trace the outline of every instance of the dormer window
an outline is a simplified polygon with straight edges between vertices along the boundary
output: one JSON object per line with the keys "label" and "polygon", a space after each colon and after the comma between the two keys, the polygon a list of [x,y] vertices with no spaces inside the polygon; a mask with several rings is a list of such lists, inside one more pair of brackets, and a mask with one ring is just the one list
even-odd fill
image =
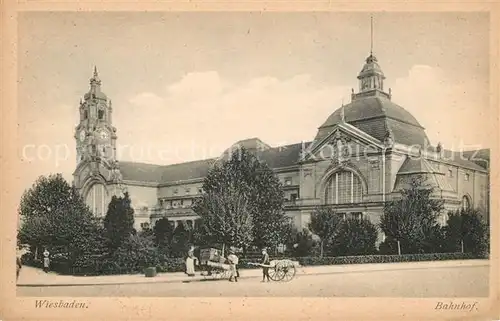
{"label": "dormer window", "polygon": [[185,190],[185,194],[188,195],[190,194],[190,188],[186,188]]}
{"label": "dormer window", "polygon": [[468,173],[465,173],[464,177],[465,181],[469,181],[470,177]]}

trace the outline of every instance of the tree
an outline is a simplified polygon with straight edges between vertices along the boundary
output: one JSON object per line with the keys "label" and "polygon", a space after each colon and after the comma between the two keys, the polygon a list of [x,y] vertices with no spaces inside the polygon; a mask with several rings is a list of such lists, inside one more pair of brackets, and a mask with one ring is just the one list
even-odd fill
{"label": "tree", "polygon": [[175,257],[182,257],[186,255],[190,247],[191,239],[192,232],[188,229],[185,228],[183,224],[178,224],[176,228],[174,229],[171,244],[171,254]]}
{"label": "tree", "polygon": [[39,253],[45,247],[56,253],[64,254],[72,262],[82,255],[100,253],[104,251],[102,247],[103,242],[102,235],[102,229],[97,218],[94,217],[76,189],[69,184],[58,174],[39,178],[31,188],[23,194],[19,211],[22,218],[22,224],[19,230],[18,239],[21,243],[28,244]]}
{"label": "tree", "polygon": [[444,200],[432,198],[433,189],[425,185],[422,176],[417,176],[411,178],[409,186],[401,191],[401,198],[395,199],[387,203],[384,208],[384,212],[382,216],[380,226],[382,230],[390,240],[394,240],[398,246],[398,253],[401,254],[403,246],[405,253],[416,253],[424,251],[427,242],[428,244],[436,229],[437,221],[437,217],[443,209]]}
{"label": "tree", "polygon": [[222,192],[208,191],[195,203],[194,210],[201,218],[201,225],[197,232],[198,239],[201,238],[210,243],[220,243],[223,247],[223,253],[226,246],[231,246],[245,247],[249,245],[252,239],[252,220],[248,205],[248,200],[244,194],[240,193],[234,184],[234,182],[226,181],[227,186]]}
{"label": "tree", "polygon": [[59,173],[58,175],[40,176],[35,182],[30,189],[26,190],[22,195],[18,212],[20,216],[22,224],[19,233],[19,237],[21,242],[29,244],[38,250],[44,246],[51,245],[53,242],[54,231],[53,226],[54,221],[52,218],[54,211],[61,209],[65,209],[71,202],[73,198],[71,187]]}
{"label": "tree", "polygon": [[324,251],[324,246],[326,242],[330,239],[335,238],[341,225],[342,220],[337,214],[331,207],[317,207],[311,216],[311,220],[309,223],[309,230],[313,233],[320,237],[321,241],[320,246],[320,256],[323,257]]}
{"label": "tree", "polygon": [[280,182],[271,169],[243,147],[232,153],[229,158],[214,166],[209,172],[204,181],[203,188],[205,194],[194,206],[195,212],[200,215],[207,230],[205,234],[211,235],[211,240],[243,247],[248,247],[251,243],[259,247],[268,246],[275,246],[286,241],[289,222],[283,210],[283,193]]}
{"label": "tree", "polygon": [[122,243],[130,237],[130,235],[135,234],[134,223],[134,211],[131,205],[131,201],[128,193],[123,194],[125,195],[119,197],[113,196],[109,204],[107,213],[104,219],[104,227],[108,241],[109,247],[112,252],[119,248]]}
{"label": "tree", "polygon": [[202,219],[198,219],[194,221],[193,238],[193,243],[196,245],[208,245],[212,243],[213,243],[213,238],[210,231],[208,229],[204,224]]}
{"label": "tree", "polygon": [[174,230],[173,225],[172,227],[172,222],[167,219],[169,218],[164,217],[157,221],[153,228],[154,240],[155,244],[161,249],[165,251],[170,251],[170,245],[172,241]]}
{"label": "tree", "polygon": [[295,240],[292,247],[293,248],[292,252],[295,257],[305,257],[313,255],[317,255],[317,243],[314,239],[314,235],[306,228],[303,228],[301,232],[296,232],[295,236]]}
{"label": "tree", "polygon": [[161,254],[160,256],[154,244],[152,236],[142,236],[139,234],[131,234],[125,239],[121,245],[112,255],[112,261],[122,270],[117,272],[142,272],[145,267],[157,266],[160,262]]}
{"label": "tree", "polygon": [[469,252],[477,254],[482,254],[487,252],[488,244],[488,232],[487,234],[488,226],[480,219],[480,212],[475,209],[464,210],[462,209],[454,212],[450,212],[445,229],[445,236],[449,251],[460,252]]}
{"label": "tree", "polygon": [[30,189],[24,192],[21,198],[19,210],[20,216],[24,219],[31,217],[44,217],[56,209],[60,208],[64,208],[71,202],[72,202],[75,196],[72,188],[60,174],[54,174],[47,176],[40,176],[35,182]]}
{"label": "tree", "polygon": [[341,223],[337,236],[337,238],[333,239],[331,248],[335,255],[345,256],[354,255],[370,255],[376,253],[376,247],[377,231],[375,226],[367,219],[363,219],[349,218]]}

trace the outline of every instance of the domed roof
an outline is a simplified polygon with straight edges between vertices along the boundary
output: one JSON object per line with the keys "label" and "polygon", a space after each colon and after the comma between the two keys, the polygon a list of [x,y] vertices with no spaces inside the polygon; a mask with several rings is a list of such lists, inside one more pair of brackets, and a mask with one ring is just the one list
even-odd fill
{"label": "domed roof", "polygon": [[[358,98],[344,106],[344,117],[345,121],[377,139],[383,141],[387,134],[391,133],[395,142],[407,145],[423,145],[429,142],[425,130],[414,117],[402,107],[394,103],[389,99],[381,95],[376,95]],[[342,108],[339,108],[328,117],[327,119],[319,128],[315,141],[319,141],[325,137],[330,133],[334,126],[342,121]]]}
{"label": "domed roof", "polygon": [[[100,91],[96,91],[94,92],[90,91],[84,95],[84,99],[86,100],[91,98],[95,98],[103,100],[107,100],[107,95],[104,93]],[[91,95],[94,94],[94,96]]]}
{"label": "domed roof", "polygon": [[101,85],[101,81],[98,75],[97,67],[94,67],[93,77],[91,78],[90,79],[90,88],[89,92],[84,95],[84,99],[86,100],[95,98],[103,100],[107,100],[107,95],[102,92],[100,87]]}

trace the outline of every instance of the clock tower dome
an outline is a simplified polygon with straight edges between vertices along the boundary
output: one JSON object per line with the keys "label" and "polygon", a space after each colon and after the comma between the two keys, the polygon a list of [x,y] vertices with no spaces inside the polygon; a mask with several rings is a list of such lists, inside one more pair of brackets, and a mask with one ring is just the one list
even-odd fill
{"label": "clock tower dome", "polygon": [[100,159],[106,161],[114,161],[116,152],[116,128],[112,126],[112,106],[111,102],[101,90],[101,81],[98,75],[97,68],[94,68],[94,72],[93,76],[90,80],[90,90],[84,96],[84,100],[79,102],[80,120],[75,133],[75,137],[77,141],[77,163],[87,160],[96,159]]}
{"label": "clock tower dome", "polygon": [[95,66],[93,75],[90,79],[90,89],[84,96],[79,105],[79,123],[75,129],[77,167],[73,175],[76,188],[80,191],[89,206],[96,215],[101,216],[105,214],[111,195],[119,194],[121,190],[121,176],[118,163],[116,159],[116,129],[112,124],[112,114],[113,110],[111,101],[101,90],[101,81]]}

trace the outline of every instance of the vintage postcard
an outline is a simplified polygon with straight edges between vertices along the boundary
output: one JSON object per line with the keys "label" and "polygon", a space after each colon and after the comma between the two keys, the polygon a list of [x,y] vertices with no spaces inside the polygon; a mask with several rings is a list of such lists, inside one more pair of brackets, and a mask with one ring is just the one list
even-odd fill
{"label": "vintage postcard", "polygon": [[29,2],[6,4],[2,22],[4,29],[2,120],[5,130],[2,136],[2,229],[2,286],[1,320],[40,319],[245,319],[465,319],[498,320],[497,204],[498,180],[495,156],[498,145],[498,14],[493,5],[433,6],[425,3],[403,6],[335,4],[215,4],[108,3],[81,5]]}

